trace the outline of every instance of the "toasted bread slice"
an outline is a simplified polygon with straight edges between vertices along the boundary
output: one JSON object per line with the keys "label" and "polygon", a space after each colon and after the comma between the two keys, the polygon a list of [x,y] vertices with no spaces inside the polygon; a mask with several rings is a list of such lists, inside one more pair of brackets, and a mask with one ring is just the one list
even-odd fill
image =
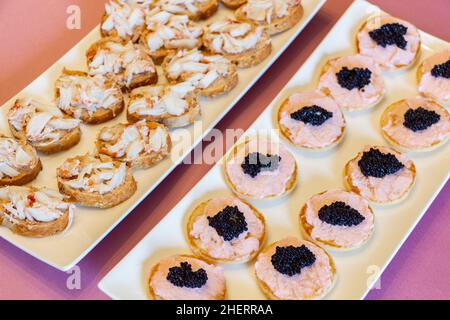
{"label": "toasted bread slice", "polygon": [[[272,35],[285,31],[291,28],[297,24],[301,20],[304,11],[302,6],[299,1],[292,1],[293,3],[288,8],[286,14],[279,18],[275,12],[277,8],[271,8],[272,16],[269,23],[267,19],[264,15],[261,20],[254,19],[247,11],[251,10],[252,5],[252,1],[247,1],[247,3],[240,7],[235,11],[235,15],[238,21],[251,22],[262,26],[266,26],[269,34]],[[289,3],[291,2],[288,0],[284,0]]]}
{"label": "toasted bread slice", "polygon": [[238,75],[236,65],[221,55],[212,55],[206,54],[199,50],[194,49],[189,51],[182,50],[166,57],[162,65],[163,70],[166,77],[171,83],[177,83],[185,81],[192,82],[198,88],[200,95],[211,97],[230,91],[238,84]]}
{"label": "toasted bread slice", "polygon": [[105,4],[105,11],[102,17],[100,25],[100,32],[103,37],[118,37],[127,41],[137,42],[142,33],[145,29],[145,21],[146,7],[145,3],[140,4],[136,1],[122,0],[111,0]]}
{"label": "toasted bread slice", "polygon": [[201,111],[198,99],[198,95],[192,83],[188,82],[184,82],[173,85],[165,85],[151,86],[138,88],[132,91],[129,98],[127,110],[127,119],[131,122],[135,122],[143,119],[149,121],[160,122],[170,128],[181,127],[191,124],[200,117]]}
{"label": "toasted bread slice", "polygon": [[89,71],[89,75],[102,75],[113,79],[126,91],[142,86],[154,84],[158,82],[158,77],[154,63],[142,45],[124,41],[119,38],[103,38],[91,45],[86,54]]}
{"label": "toasted bread slice", "polygon": [[145,169],[150,167],[167,157],[170,153],[172,145],[170,136],[168,130],[164,125],[154,122],[148,122],[142,120],[133,124],[118,124],[112,127],[105,127],[100,131],[96,141],[97,150],[99,154],[107,155],[115,160],[127,163],[132,167]]}
{"label": "toasted bread slice", "polygon": [[13,232],[20,235],[30,237],[47,237],[66,230],[72,225],[74,205],[66,202],[63,196],[56,191],[43,188],[31,187],[9,187],[0,188],[0,224],[8,228]]}
{"label": "toasted bread slice", "polygon": [[201,47],[203,30],[202,26],[190,20],[187,15],[178,15],[162,10],[156,6],[149,14],[147,18],[147,28],[140,38],[140,42],[148,53],[152,58],[155,64],[160,65],[167,55],[176,53],[179,50],[185,49],[187,50]]}
{"label": "toasted bread slice", "polygon": [[220,0],[227,8],[232,9],[236,9],[243,5],[243,4],[247,3],[247,0]]}
{"label": "toasted bread slice", "polygon": [[[240,22],[229,18],[228,20],[215,22],[206,27],[203,37],[203,44],[208,51],[214,54],[221,54],[226,58],[237,64],[238,67],[245,68],[251,67],[260,63],[272,53],[272,45],[270,37],[265,27],[254,25],[256,24],[245,22]],[[229,42],[223,42],[223,37],[230,37],[234,38],[235,44],[231,47],[227,47]],[[232,36],[234,32],[238,33],[238,36]]]}
{"label": "toasted bread slice", "polygon": [[137,185],[130,168],[124,163],[114,161],[110,158],[102,155],[97,156],[87,155],[67,159],[57,170],[57,180],[59,191],[63,194],[68,196],[71,201],[84,206],[103,208],[111,208],[123,202],[131,197],[137,189]]}
{"label": "toasted bread slice", "polygon": [[[421,88],[422,78],[426,73],[431,72],[432,67],[430,65],[430,60],[432,61],[434,60],[440,64],[445,62],[439,58],[447,55],[448,59],[450,59],[450,48],[441,52],[439,52],[427,58],[421,62],[417,69],[416,75],[418,87],[419,92],[424,96],[431,99],[438,101],[445,104],[450,104],[450,99],[448,93],[445,96],[446,90],[438,90],[438,92],[430,92],[429,90],[425,90]],[[435,88],[439,88],[441,86],[432,86]],[[428,65],[428,67],[425,66]]]}
{"label": "toasted bread slice", "polygon": [[228,264],[241,263],[245,263],[254,259],[262,248],[264,246],[267,234],[266,227],[265,219],[263,215],[254,207],[246,201],[240,200],[247,206],[251,209],[258,220],[261,221],[264,226],[264,230],[260,237],[258,238],[259,242],[259,248],[251,254],[247,256],[237,257],[233,259],[217,258],[212,257],[203,247],[202,249],[199,239],[191,235],[194,225],[198,218],[204,215],[204,210],[210,200],[199,203],[190,214],[188,218],[187,227],[187,240],[190,247],[194,254],[208,262],[213,263],[221,263]]}
{"label": "toasted bread slice", "polygon": [[[59,108],[68,115],[81,120],[88,124],[97,124],[105,122],[114,118],[121,113],[124,108],[124,99],[120,87],[112,80],[100,75],[96,76],[89,76],[86,72],[69,70],[65,68],[56,82],[55,97]],[[95,97],[92,97],[93,93],[95,93]]]}
{"label": "toasted bread slice", "polygon": [[1,134],[0,135],[0,186],[13,185],[23,185],[34,180],[38,175],[42,169],[42,165],[35,149],[30,145],[22,141],[16,141]]}
{"label": "toasted bread slice", "polygon": [[[161,262],[157,263],[151,267],[148,278],[147,285],[148,295],[150,299],[155,300],[165,300],[165,299],[156,293],[154,288],[152,286],[152,281],[161,265]],[[209,299],[216,300],[225,300],[227,295],[227,290],[225,285],[223,289],[216,293],[215,293],[213,297],[208,297]],[[180,258],[189,262],[191,260],[201,260],[199,261],[206,262],[192,255],[183,254],[179,254],[174,257]],[[189,299],[189,297],[184,297],[184,299]]]}
{"label": "toasted bread slice", "polygon": [[81,131],[79,121],[61,113],[58,109],[52,108],[32,99],[18,99],[8,112],[8,123],[13,136],[18,139],[27,142],[40,152],[47,154],[51,154],[67,150],[78,144],[81,138]]}
{"label": "toasted bread slice", "polygon": [[163,0],[156,3],[155,5],[164,10],[173,14],[183,15],[187,15],[192,21],[204,20],[210,17],[216,13],[218,8],[218,0],[182,0],[184,1],[176,0]]}

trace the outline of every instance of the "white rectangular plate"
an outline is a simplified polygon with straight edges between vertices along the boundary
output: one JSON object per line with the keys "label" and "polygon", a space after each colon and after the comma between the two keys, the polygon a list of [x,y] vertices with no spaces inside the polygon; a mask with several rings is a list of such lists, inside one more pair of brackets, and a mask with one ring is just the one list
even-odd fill
{"label": "white rectangular plate", "polygon": [[[338,277],[337,284],[326,298],[333,299],[360,299],[364,297],[377,277],[384,269],[417,223],[449,177],[450,145],[448,144],[434,152],[422,155],[411,155],[416,164],[418,172],[417,184],[406,201],[398,205],[386,207],[374,206],[376,221],[374,236],[365,246],[355,251],[331,253],[336,262]],[[377,128],[382,110],[393,101],[416,94],[415,77],[415,67],[410,70],[386,76],[387,96],[374,110],[347,115],[347,137],[337,149],[318,154],[304,153],[288,146],[296,158],[299,168],[299,179],[297,188],[288,196],[282,199],[268,202],[252,202],[266,217],[268,228],[268,244],[290,235],[299,236],[298,215],[300,208],[310,196],[327,189],[343,187],[342,171],[345,163],[367,144],[385,144]],[[184,236],[184,218],[199,202],[213,196],[231,194],[224,181],[219,163],[209,171],[204,177],[182,200],[99,284],[99,288],[114,299],[146,299],[146,279],[150,266],[161,258],[171,254],[189,252]],[[370,15],[380,9],[364,1],[356,1],[347,11],[306,62],[269,106],[249,129],[266,131],[275,127],[277,108],[286,97],[297,90],[313,89],[317,82],[320,68],[329,58],[354,52],[355,29]],[[264,299],[256,283],[252,264],[225,267],[229,299]],[[422,58],[450,45],[425,33],[421,33],[423,42]]]}
{"label": "white rectangular plate", "polygon": [[[65,271],[71,268],[87,254],[151,192],[179,163],[194,147],[241,98],[277,59],[317,13],[327,0],[303,0],[304,15],[299,23],[293,28],[272,38],[273,50],[270,56],[257,66],[247,69],[239,69],[239,83],[232,91],[219,97],[211,99],[201,99],[202,120],[186,128],[171,130],[174,147],[171,157],[159,163],[150,169],[135,171],[135,177],[138,183],[138,189],[132,198],[118,206],[107,210],[100,210],[77,207],[74,224],[67,233],[41,239],[31,239],[15,235],[5,228],[0,227],[0,236],[31,255],[56,268]],[[10,134],[6,120],[6,112],[17,97],[25,97],[30,95],[42,100],[52,101],[54,89],[53,85],[63,68],[86,70],[85,53],[89,45],[100,38],[98,26],[57,62],[22,91],[0,108],[0,132]],[[65,159],[94,150],[95,135],[102,126],[126,121],[125,112],[118,118],[105,124],[94,126],[82,126],[83,136],[81,142],[75,147],[66,152],[59,153],[55,155],[41,157],[44,169],[31,184],[57,188],[55,170]],[[211,18],[208,22],[232,15],[232,11],[221,6],[219,12]]]}

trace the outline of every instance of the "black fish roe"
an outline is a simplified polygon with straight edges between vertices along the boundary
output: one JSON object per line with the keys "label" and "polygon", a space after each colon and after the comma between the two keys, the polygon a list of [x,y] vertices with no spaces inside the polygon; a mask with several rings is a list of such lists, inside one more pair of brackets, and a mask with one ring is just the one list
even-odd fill
{"label": "black fish roe", "polygon": [[291,113],[290,117],[295,120],[304,122],[306,124],[310,124],[314,126],[319,126],[332,117],[333,113],[321,107],[316,105],[306,106],[292,113]]}
{"label": "black fish roe", "polygon": [[424,130],[435,124],[440,121],[440,115],[432,110],[428,110],[422,107],[415,109],[409,109],[405,112],[403,125],[407,128],[415,132]]}
{"label": "black fish roe", "polygon": [[273,266],[277,271],[281,273],[289,276],[293,276],[301,273],[301,269],[310,266],[315,262],[316,258],[314,254],[304,245],[298,247],[290,246],[283,247],[277,246],[275,254],[272,255],[271,260]]}
{"label": "black fish roe", "polygon": [[388,24],[385,24],[379,28],[369,32],[369,36],[380,46],[384,48],[391,45],[395,45],[401,49],[405,50],[407,42],[404,36],[406,35],[408,28],[398,23],[392,23]]}
{"label": "black fish roe", "polygon": [[389,153],[385,154],[381,152],[377,149],[372,148],[368,151],[364,152],[361,158],[358,162],[359,167],[364,176],[368,177],[370,176],[378,178],[382,178],[388,175],[393,174],[400,170],[404,167],[403,163],[396,158],[394,154]]}
{"label": "black fish roe", "polygon": [[340,201],[336,201],[329,205],[326,205],[319,209],[318,218],[328,224],[340,226],[347,226],[349,227],[359,225],[365,218],[355,209],[351,207],[344,202]]}
{"label": "black fish roe", "polygon": [[244,173],[249,175],[253,178],[257,176],[261,171],[273,171],[277,169],[280,161],[281,161],[281,157],[277,155],[272,155],[268,154],[264,155],[258,152],[254,152],[248,154],[245,158],[243,163],[241,164],[242,170],[243,168]]}
{"label": "black fish roe", "polygon": [[340,86],[349,90],[356,88],[360,90],[370,83],[372,72],[367,68],[359,68],[357,67],[350,69],[347,67],[343,67],[337,74],[336,72],[337,79]]}
{"label": "black fish roe", "polygon": [[450,59],[444,63],[436,65],[432,68],[431,72],[432,76],[436,77],[441,77],[445,78],[450,79]]}
{"label": "black fish roe", "polygon": [[171,267],[167,276],[166,279],[174,285],[178,287],[196,288],[200,288],[205,285],[208,279],[207,274],[205,270],[201,268],[196,271],[192,271],[192,266],[187,262],[181,262],[179,266]]}
{"label": "black fish roe", "polygon": [[237,206],[226,206],[224,209],[212,217],[207,217],[210,226],[214,228],[221,237],[226,241],[230,241],[235,238],[248,229],[244,214],[239,210]]}

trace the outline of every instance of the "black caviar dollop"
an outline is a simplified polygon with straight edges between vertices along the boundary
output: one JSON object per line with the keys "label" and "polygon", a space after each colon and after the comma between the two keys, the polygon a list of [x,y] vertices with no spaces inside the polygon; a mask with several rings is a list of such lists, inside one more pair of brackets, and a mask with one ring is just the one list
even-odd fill
{"label": "black caviar dollop", "polygon": [[281,273],[289,276],[293,276],[301,273],[301,269],[310,266],[315,262],[316,258],[314,254],[304,245],[298,247],[290,246],[283,247],[277,246],[275,254],[272,255],[271,260],[273,266],[277,271]]}
{"label": "black caviar dollop", "polygon": [[219,235],[226,241],[230,241],[235,238],[248,229],[244,214],[239,210],[237,206],[226,206],[224,209],[212,217],[207,217],[210,226],[214,228]]}
{"label": "black caviar dollop", "polygon": [[310,124],[314,126],[319,126],[332,117],[333,113],[321,107],[316,105],[306,106],[292,113],[291,113],[290,117],[295,120],[304,122],[306,124]]}
{"label": "black caviar dollop", "polygon": [[181,262],[179,266],[171,267],[167,276],[166,279],[174,285],[178,287],[196,288],[200,288],[205,285],[208,279],[207,274],[205,270],[201,268],[196,271],[192,271],[192,266],[187,262]]}
{"label": "black caviar dollop", "polygon": [[396,173],[404,167],[404,164],[398,160],[394,154],[388,153],[384,154],[377,149],[372,148],[368,151],[364,152],[361,158],[358,162],[359,167],[364,176],[368,177],[370,176],[378,178],[382,178],[388,175]]}
{"label": "black caviar dollop", "polygon": [[432,69],[431,72],[432,76],[437,77],[435,78],[441,77],[449,79],[450,77],[450,59],[444,63],[435,65]]}
{"label": "black caviar dollop", "polygon": [[404,36],[406,35],[408,28],[398,23],[388,23],[390,24],[385,24],[379,28],[369,32],[369,36],[377,43],[377,45],[381,46],[385,48],[386,46],[395,45],[401,49],[405,50],[407,42]]}
{"label": "black caviar dollop", "polygon": [[267,154],[265,155],[258,152],[254,152],[248,154],[245,158],[243,163],[241,164],[242,170],[243,168],[244,173],[249,175],[253,178],[257,176],[261,171],[273,171],[277,169],[280,161],[281,161],[281,157],[277,155],[273,155]]}
{"label": "black caviar dollop", "polygon": [[432,110],[428,110],[422,107],[414,109],[409,109],[405,112],[403,125],[407,128],[415,132],[424,130],[435,124],[440,121],[440,115]]}
{"label": "black caviar dollop", "polygon": [[357,67],[350,69],[347,67],[343,67],[337,74],[336,72],[337,79],[340,86],[349,90],[356,88],[360,90],[364,88],[366,85],[370,84],[372,72],[367,68],[361,68]]}
{"label": "black caviar dollop", "polygon": [[347,226],[349,227],[359,225],[366,218],[360,214],[357,210],[351,207],[344,202],[340,201],[336,201],[329,205],[326,205],[319,209],[318,218],[328,224],[340,226]]}

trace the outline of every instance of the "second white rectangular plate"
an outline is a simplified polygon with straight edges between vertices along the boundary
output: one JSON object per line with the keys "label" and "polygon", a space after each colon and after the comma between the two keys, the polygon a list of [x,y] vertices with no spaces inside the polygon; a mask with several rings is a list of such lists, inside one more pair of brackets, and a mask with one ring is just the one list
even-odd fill
{"label": "second white rectangular plate", "polygon": [[[14,234],[5,228],[0,227],[0,236],[9,242],[33,256],[54,267],[65,271],[71,268],[87,254],[153,190],[227,113],[277,59],[317,13],[327,0],[303,0],[304,15],[299,23],[289,30],[272,38],[273,50],[270,56],[257,66],[246,69],[239,69],[239,83],[232,91],[213,99],[201,99],[202,119],[189,127],[171,130],[171,135],[174,145],[171,156],[150,169],[134,171],[138,185],[137,191],[130,199],[118,206],[105,210],[77,207],[73,226],[66,233],[42,239],[27,238]],[[86,69],[85,53],[88,47],[100,38],[98,26],[56,63],[18,94],[0,108],[0,132],[10,134],[6,119],[6,113],[16,98],[30,96],[49,101],[53,98],[54,83],[64,67],[82,70]],[[41,156],[44,169],[32,184],[39,186],[46,186],[56,189],[56,168],[67,158],[93,151],[94,143],[97,133],[102,126],[108,126],[120,122],[126,122],[125,111],[121,116],[105,124],[94,126],[83,125],[82,130],[83,134],[81,142],[75,147],[68,151],[48,156]],[[221,5],[219,12],[207,21],[213,21],[233,14],[231,10],[226,9]]]}
{"label": "second white rectangular plate", "polygon": [[[383,207],[373,206],[376,217],[375,233],[369,243],[356,251],[331,253],[336,263],[338,278],[336,285],[327,298],[332,299],[359,299],[363,298],[418,222],[449,177],[450,143],[433,152],[419,155],[411,154],[418,171],[417,183],[407,200],[398,205]],[[308,198],[317,193],[332,188],[343,188],[343,166],[366,145],[386,145],[379,131],[379,118],[385,107],[397,100],[416,95],[415,67],[407,71],[385,75],[387,94],[384,100],[373,110],[346,115],[348,135],[339,147],[326,153],[303,153],[288,145],[299,166],[299,184],[290,195],[282,199],[268,202],[252,202],[265,216],[268,228],[268,244],[290,235],[299,236],[298,212]],[[184,234],[186,215],[201,201],[217,195],[231,194],[223,179],[220,163],[209,171],[204,177],[158,225],[99,283],[99,288],[114,299],[147,299],[146,283],[150,267],[161,258],[177,253],[189,253]],[[276,128],[276,113],[279,105],[288,95],[298,90],[313,89],[316,85],[320,69],[328,58],[354,53],[355,30],[366,18],[381,9],[364,1],[355,1],[306,62],[269,106],[253,124],[249,130],[262,130],[266,132],[268,128]],[[252,263],[225,267],[229,299],[264,299],[263,295],[257,286]],[[436,51],[450,47],[448,43],[422,32],[422,59]]]}

